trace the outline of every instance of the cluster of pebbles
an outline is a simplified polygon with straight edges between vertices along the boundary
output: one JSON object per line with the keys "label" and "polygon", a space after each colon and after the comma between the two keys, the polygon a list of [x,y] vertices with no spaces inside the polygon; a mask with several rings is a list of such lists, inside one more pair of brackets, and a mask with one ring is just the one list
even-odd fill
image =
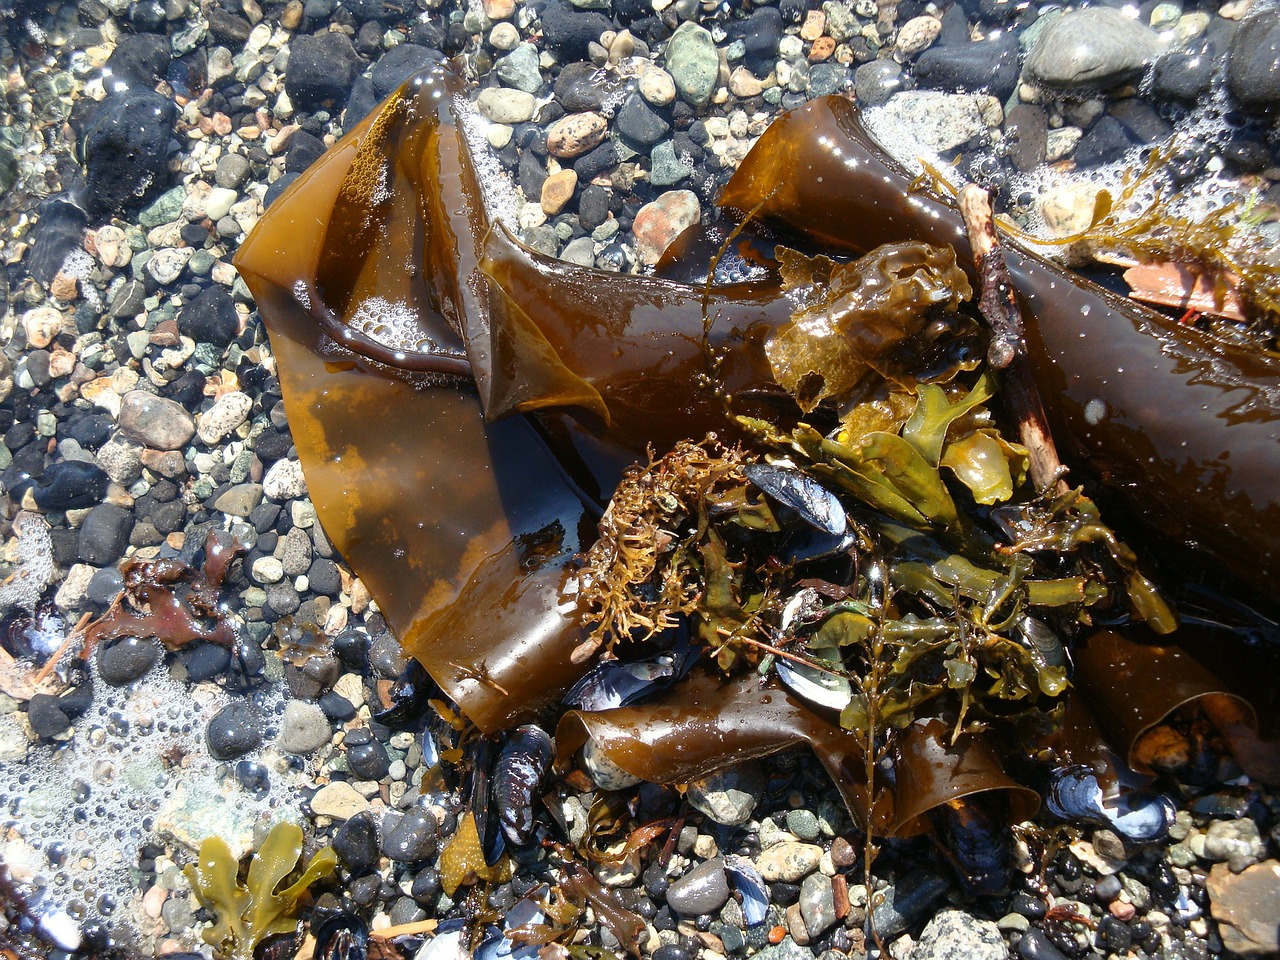
{"label": "cluster of pebbles", "polygon": [[[342,864],[338,878],[319,889],[318,910],[359,912],[377,929],[463,912],[442,890],[436,856],[464,809],[458,798],[419,790],[437,750],[428,733],[375,720],[405,662],[367,592],[334,552],[316,518],[289,433],[268,341],[230,256],[273,198],[407,75],[445,54],[466,56],[484,146],[510,176],[521,239],[543,253],[612,270],[644,269],[684,227],[710,215],[716,192],[773,116],[819,95],[843,92],[871,109],[899,153],[941,155],[1010,201],[1046,163],[1086,170],[1131,162],[1134,150],[1183,132],[1172,154],[1180,183],[1227,175],[1280,202],[1280,14],[1255,0],[1054,6],[991,0],[700,2],[696,0],[205,0],[19,0],[0,9],[5,124],[0,130],[0,244],[4,265],[0,406],[5,649],[0,665],[0,858],[28,896],[54,959],[112,950],[142,956],[198,950],[207,921],[180,870],[210,833],[246,853],[278,818],[301,820],[315,843],[331,842]],[[1009,896],[970,901],[924,841],[887,842],[865,887],[858,836],[825,781],[791,756],[738,768],[690,791],[689,817],[665,862],[646,854],[596,872],[647,924],[640,951],[659,960],[705,957],[830,958],[868,951],[867,915],[895,960],[938,958],[1185,957],[1275,951],[1280,906],[1277,798],[1244,779],[1186,802],[1166,843],[1135,851],[1107,831],[1058,830],[1047,869],[1025,843]],[[201,642],[171,652],[144,638],[102,647],[78,687],[32,696],[30,677],[82,615],[103,612],[120,593],[122,561],[175,557],[197,566],[209,530],[228,531],[246,550],[224,590],[237,650]],[[767,922],[748,926],[726,870],[726,856],[749,857],[767,882]],[[561,785],[552,804],[572,834],[584,828],[593,797]],[[500,915],[535,885],[521,872],[488,895]],[[585,925],[588,942],[618,948],[606,926]]]}

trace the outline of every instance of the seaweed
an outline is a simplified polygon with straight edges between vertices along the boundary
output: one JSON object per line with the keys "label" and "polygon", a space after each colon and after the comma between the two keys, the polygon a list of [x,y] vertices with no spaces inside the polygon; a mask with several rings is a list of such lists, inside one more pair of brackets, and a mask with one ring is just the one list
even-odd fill
{"label": "seaweed", "polygon": [[287,886],[281,886],[297,869],[303,846],[303,832],[297,825],[282,821],[273,826],[260,849],[252,855],[244,882],[239,879],[240,865],[223,839],[212,835],[202,843],[197,864],[185,866],[184,873],[201,904],[215,913],[215,923],[203,932],[203,939],[230,960],[253,960],[255,947],[268,937],[295,932],[297,925],[296,913],[299,901],[311,885],[334,871],[338,861],[331,847],[326,846],[316,853],[293,882]]}

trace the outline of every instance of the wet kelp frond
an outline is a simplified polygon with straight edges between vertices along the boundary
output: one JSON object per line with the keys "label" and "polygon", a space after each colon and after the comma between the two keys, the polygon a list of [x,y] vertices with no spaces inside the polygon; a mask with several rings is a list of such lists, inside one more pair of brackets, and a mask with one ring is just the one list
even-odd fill
{"label": "wet kelp frond", "polygon": [[204,940],[229,960],[253,960],[255,947],[268,937],[295,932],[297,925],[296,913],[299,901],[313,883],[331,874],[338,864],[332,848],[326,846],[314,855],[294,881],[286,887],[281,885],[297,870],[303,846],[303,831],[295,824],[280,821],[271,829],[260,850],[253,854],[244,881],[240,881],[240,865],[223,839],[212,835],[202,843],[197,864],[186,866],[184,872],[201,904],[215,914],[216,920],[203,934]]}

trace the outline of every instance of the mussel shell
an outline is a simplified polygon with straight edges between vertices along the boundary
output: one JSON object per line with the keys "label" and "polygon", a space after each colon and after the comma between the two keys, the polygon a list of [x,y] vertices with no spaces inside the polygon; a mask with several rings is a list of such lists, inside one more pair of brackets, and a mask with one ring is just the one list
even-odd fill
{"label": "mussel shell", "polygon": [[513,846],[524,847],[533,841],[537,825],[534,815],[534,807],[554,757],[554,744],[550,735],[536,725],[528,724],[516,729],[503,747],[495,763],[492,778],[492,799],[502,831]]}
{"label": "mussel shell", "polygon": [[835,537],[846,533],[848,522],[845,510],[838,498],[814,479],[797,469],[767,464],[749,464],[743,468],[744,476],[771,497],[795,511],[806,523]]}
{"label": "mussel shell", "polygon": [[742,912],[749,927],[766,921],[770,901],[767,887],[761,873],[750,860],[740,855],[730,854],[724,857],[725,871],[735,888],[742,896]]}
{"label": "mussel shell", "polygon": [[802,664],[780,658],[775,661],[775,668],[779,678],[789,688],[799,696],[810,703],[829,709],[839,711],[849,704],[852,694],[852,687],[849,679]]}
{"label": "mussel shell", "polygon": [[366,960],[368,953],[368,927],[358,915],[351,913],[338,913],[328,918],[315,929],[314,933],[316,941],[314,952],[314,960]]}
{"label": "mussel shell", "polygon": [[1176,817],[1176,808],[1168,797],[1150,791],[1130,791],[1110,800],[1106,800],[1094,771],[1085,766],[1078,765],[1055,769],[1045,795],[1045,806],[1055,816],[1067,822],[1083,821],[1108,827],[1132,843],[1147,843],[1159,840],[1166,836]]}
{"label": "mussel shell", "polygon": [[404,669],[389,691],[392,706],[374,715],[372,719],[385,725],[395,727],[401,726],[423,715],[431,698],[439,695],[439,688],[416,659],[409,659]]}

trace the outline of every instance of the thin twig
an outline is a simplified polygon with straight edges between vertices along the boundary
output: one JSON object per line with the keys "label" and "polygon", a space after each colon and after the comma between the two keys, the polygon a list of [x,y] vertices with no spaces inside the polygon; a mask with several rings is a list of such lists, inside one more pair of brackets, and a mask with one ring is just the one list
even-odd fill
{"label": "thin twig", "polygon": [[32,686],[37,688],[53,670],[75,641],[81,634],[91,617],[91,613],[85,612],[74,628],[69,632],[61,645],[47,661],[33,679]]}
{"label": "thin twig", "polygon": [[985,190],[970,184],[959,193],[959,208],[965,222],[981,286],[979,306],[993,333],[987,357],[990,366],[1001,373],[1002,397],[1017,422],[1020,440],[1029,452],[1029,474],[1036,489],[1062,495],[1069,489],[1063,477],[1066,472],[1054,445],[1044,406],[1033,377],[1025,341],[1025,327],[1015,291],[995,229],[989,198]]}
{"label": "thin twig", "polygon": [[440,922],[435,918],[428,918],[423,920],[389,927],[379,930],[372,931],[371,936],[384,940],[389,940],[396,937],[414,935],[433,932]]}

